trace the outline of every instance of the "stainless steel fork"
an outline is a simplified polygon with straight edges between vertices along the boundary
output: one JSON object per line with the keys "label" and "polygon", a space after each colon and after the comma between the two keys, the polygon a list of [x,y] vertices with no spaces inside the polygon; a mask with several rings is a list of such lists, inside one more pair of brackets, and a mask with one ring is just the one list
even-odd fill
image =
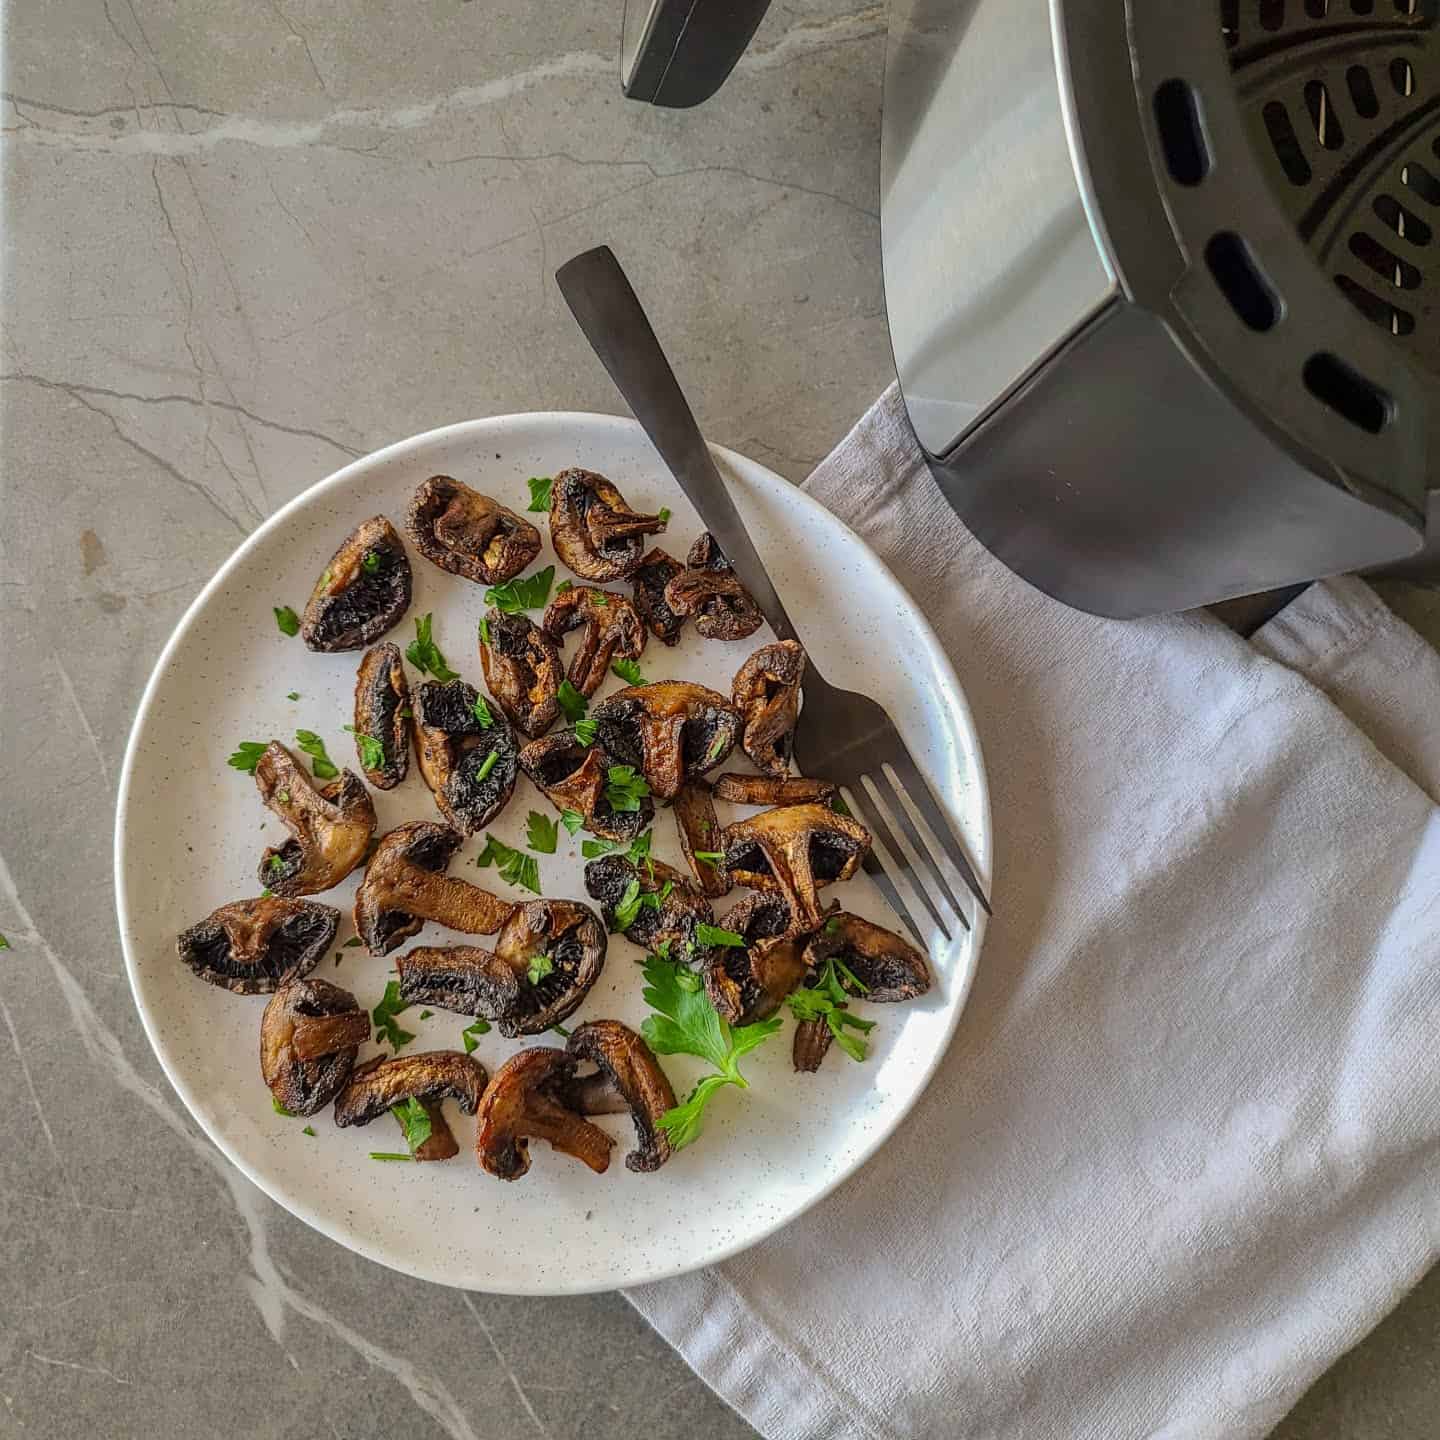
{"label": "stainless steel fork", "polygon": [[[803,773],[837,782],[848,806],[878,843],[865,865],[896,913],[919,938],[925,927],[914,905],[921,906],[948,940],[953,932],[945,911],[967,929],[971,925],[945,862],[988,914],[991,909],[973,868],[939,803],[884,708],[868,696],[834,687],[819,672],[809,660],[803,682],[804,702],[795,738],[796,759]],[[580,326],[631,409],[779,638],[801,640],[764,568],[643,309],[620,264],[608,247],[601,246],[574,257],[556,271],[558,285]],[[896,882],[897,876],[915,899],[907,905]]]}

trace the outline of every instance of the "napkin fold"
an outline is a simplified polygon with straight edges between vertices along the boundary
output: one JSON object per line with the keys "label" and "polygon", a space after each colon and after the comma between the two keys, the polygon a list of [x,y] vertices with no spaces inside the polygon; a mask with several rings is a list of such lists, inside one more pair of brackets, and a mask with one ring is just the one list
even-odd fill
{"label": "napkin fold", "polygon": [[1440,816],[1431,797],[1440,795],[1440,660],[1358,580],[1314,586],[1249,643],[1202,614],[1121,623],[1079,614],[1040,594],[992,559],[952,513],[926,470],[892,388],[812,476],[807,489],[862,535],[905,583],[956,663],[984,743],[997,838],[992,921],[967,1009],[947,1058],[907,1121],[862,1172],[782,1232],[720,1267],[628,1292],[631,1300],[710,1385],[767,1437],[1195,1439],[1265,1435],[1318,1373],[1381,1319],[1440,1253]]}

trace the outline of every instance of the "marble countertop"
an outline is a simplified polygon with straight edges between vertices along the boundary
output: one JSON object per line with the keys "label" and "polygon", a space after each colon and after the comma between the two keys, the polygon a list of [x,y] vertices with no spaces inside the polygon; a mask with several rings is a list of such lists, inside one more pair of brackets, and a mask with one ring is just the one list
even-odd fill
{"label": "marble countertop", "polygon": [[[698,110],[672,113],[625,102],[616,83],[621,0],[589,6],[380,0],[51,0],[8,6],[5,22],[3,469],[0,928],[12,945],[0,961],[4,1287],[0,1295],[0,1435],[290,1437],[739,1437],[751,1433],[615,1295],[533,1302],[437,1289],[378,1269],[307,1229],[251,1187],[198,1132],[158,1070],[131,1002],[115,932],[109,847],[116,776],[137,698],[164,640],[205,579],[266,514],[349,459],[405,435],[475,415],[542,409],[621,409],[550,281],[562,259],[602,240],[614,246],[635,280],[709,435],[799,480],[892,377],[880,284],[876,203],[884,7],[782,0],[720,96]],[[1433,1354],[1440,1290],[1433,1279],[1391,1323],[1318,1386],[1281,1435],[1419,1435],[1440,1404]]]}

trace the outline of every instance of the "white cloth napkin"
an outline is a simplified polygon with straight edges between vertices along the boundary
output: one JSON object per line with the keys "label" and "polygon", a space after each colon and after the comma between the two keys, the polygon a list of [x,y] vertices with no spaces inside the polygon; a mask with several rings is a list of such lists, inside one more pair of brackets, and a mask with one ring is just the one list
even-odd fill
{"label": "white cloth napkin", "polygon": [[721,1267],[630,1292],[630,1299],[711,1386],[767,1437],[990,1437],[1200,1440],[1264,1435],[1319,1372],[1377,1322],[1440,1253],[1440,824],[1439,661],[1358,581],[1315,586],[1250,644],[1205,615],[1116,623],[1066,610],[994,561],[953,516],[924,468],[892,390],[809,480],[809,489],[868,540],[905,582],[953,656],[977,718],[991,784],[997,839],[993,921],[968,1007],[947,1060],[901,1130],[855,1178],[781,1233]]}

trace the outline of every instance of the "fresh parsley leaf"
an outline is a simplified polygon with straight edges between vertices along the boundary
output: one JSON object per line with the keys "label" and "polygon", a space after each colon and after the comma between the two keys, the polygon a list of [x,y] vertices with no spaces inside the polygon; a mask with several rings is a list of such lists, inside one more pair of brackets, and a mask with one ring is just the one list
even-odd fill
{"label": "fresh parsley leaf", "polygon": [[489,1033],[491,1027],[488,1021],[481,1019],[476,1019],[471,1026],[462,1031],[462,1040],[464,1048],[466,1054],[470,1054],[477,1048],[479,1036]]}
{"label": "fresh parsley leaf", "polygon": [[557,848],[558,826],[555,821],[536,811],[530,811],[527,817],[527,844],[531,850],[544,854],[554,854]]}
{"label": "fresh parsley leaf", "polygon": [[413,1097],[391,1107],[391,1112],[400,1123],[412,1156],[431,1135],[433,1127],[430,1115],[421,1101]]}
{"label": "fresh parsley leaf", "polygon": [[527,978],[532,986],[537,985],[554,971],[554,961],[549,954],[541,953],[531,958],[526,971]]}
{"label": "fresh parsley leaf", "polygon": [[359,948],[363,943],[359,936],[353,936],[344,942],[341,948]]}
{"label": "fresh parsley leaf", "polygon": [[659,511],[657,517],[662,524],[668,524],[672,513],[669,507],[662,507]]}
{"label": "fresh parsley leaf", "polygon": [[704,763],[708,765],[717,761],[729,742],[729,736],[722,728],[714,738],[705,755]]}
{"label": "fresh parsley leaf", "polygon": [[296,744],[306,754],[312,756],[312,771],[317,778],[328,780],[337,777],[339,773],[338,769],[329,759],[324,742],[314,731],[302,729],[296,731]]}
{"label": "fresh parsley leaf", "polygon": [[557,596],[574,588],[572,580],[566,579],[560,582],[555,588],[554,592]]}
{"label": "fresh parsley leaf", "polygon": [[406,1045],[416,1038],[413,1034],[402,1029],[396,1022],[396,1017],[411,1006],[401,998],[399,982],[393,980],[388,982],[382,999],[372,1011],[372,1021],[377,1030],[376,1043],[389,1043],[396,1054]]}
{"label": "fresh parsley leaf", "polygon": [[584,858],[591,859],[620,851],[624,852],[627,859],[637,867],[649,859],[653,836],[653,830],[647,830],[630,843],[605,839],[588,839],[582,842],[582,854]]}
{"label": "fresh parsley leaf", "polygon": [[489,648],[492,642],[488,616],[482,616],[479,622],[479,636],[482,643]]}
{"label": "fresh parsley leaf", "polygon": [[369,1152],[369,1158],[376,1161],[399,1161],[416,1163],[416,1158],[413,1154],[406,1152]]}
{"label": "fresh parsley leaf", "polygon": [[368,574],[373,574],[379,571],[381,563],[381,556],[376,550],[368,550],[361,558],[361,568]]}
{"label": "fresh parsley leaf", "polygon": [[257,764],[267,747],[264,743],[246,741],[239,744],[235,752],[230,755],[227,762],[229,766],[254,775]]}
{"label": "fresh parsley leaf", "polygon": [[643,898],[641,894],[639,876],[632,876],[613,912],[614,929],[622,932],[628,928],[638,916]]}
{"label": "fresh parsley leaf", "polygon": [[286,1107],[272,1093],[272,1105],[274,1112],[287,1118],[296,1118],[294,1113]]}
{"label": "fresh parsley leaf", "polygon": [[293,608],[286,606],[272,607],[275,621],[279,630],[288,637],[293,637],[298,634],[300,626],[299,618]]}
{"label": "fresh parsley leaf", "polygon": [[527,482],[530,492],[530,502],[526,509],[531,512],[539,512],[546,511],[550,508],[553,477],[530,477]]}
{"label": "fresh parsley leaf", "polygon": [[560,820],[569,834],[573,836],[584,827],[584,816],[579,812],[568,808],[561,811]]}
{"label": "fresh parsley leaf", "polygon": [[486,589],[483,598],[485,603],[507,614],[519,613],[528,610],[543,609],[548,601],[556,567],[550,565],[528,577],[513,579],[502,585]]}
{"label": "fresh parsley leaf", "polygon": [[406,656],[415,667],[423,673],[429,673],[435,680],[445,683],[458,678],[458,674],[449,668],[441,651],[432,638],[433,612],[415,620],[416,638],[407,648]]}
{"label": "fresh parsley leaf", "polygon": [[11,943],[3,933],[0,933],[0,950],[7,950],[12,948]]}
{"label": "fresh parsley leaf", "polygon": [[670,961],[653,954],[646,960],[644,1000],[658,1013],[647,1017],[641,1029],[645,1039],[658,1054],[692,1054],[708,1062],[716,1073],[703,1077],[686,1100],[666,1112],[659,1120],[676,1149],[691,1143],[700,1134],[704,1109],[716,1091],[730,1084],[745,1090],[749,1086],[738,1066],[739,1059],[781,1028],[782,1018],[776,1015],[755,1024],[732,1029],[716,1010],[695,975]]}
{"label": "fresh parsley leaf", "polygon": [[287,693],[286,698],[291,701],[298,701],[301,697],[299,692],[293,691]]}
{"label": "fresh parsley leaf", "polygon": [[853,818],[852,813],[846,802],[840,794],[837,793],[830,798],[830,806],[833,811],[842,815]]}
{"label": "fresh parsley leaf", "polygon": [[591,594],[591,600],[594,605],[604,608],[608,607],[610,601],[608,592],[600,589],[592,589]]}
{"label": "fresh parsley leaf", "polygon": [[490,729],[494,723],[493,716],[485,699],[477,694],[472,710],[475,718],[482,729]]}
{"label": "fresh parsley leaf", "polygon": [[346,724],[343,729],[354,735],[360,756],[362,767],[366,769],[381,769],[386,764],[383,743],[374,737],[356,731],[353,726]]}
{"label": "fresh parsley leaf", "polygon": [[695,928],[695,944],[701,947],[718,947],[743,948],[746,943],[742,936],[732,931],[702,922],[698,922]]}
{"label": "fresh parsley leaf", "polygon": [[564,1038],[569,1039],[571,1032],[562,1025],[557,1023],[549,1027],[552,1032]]}
{"label": "fresh parsley leaf", "polygon": [[278,854],[274,854],[269,859],[267,863],[267,870],[272,874],[282,873],[285,869],[285,860]]}
{"label": "fresh parsley leaf", "polygon": [[288,789],[282,788],[276,792],[276,799],[280,804],[288,806],[291,802],[291,796]]}
{"label": "fresh parsley leaf", "polygon": [[566,678],[561,682],[557,692],[558,703],[567,720],[573,722],[583,719],[588,710],[588,699]]}
{"label": "fresh parsley leaf", "polygon": [[614,674],[625,681],[628,685],[640,686],[648,683],[639,665],[636,661],[628,659],[619,659],[612,662],[611,668]]}
{"label": "fresh parsley leaf", "polygon": [[423,1021],[432,1017],[435,1011],[428,1009],[422,1011],[419,1018]]}
{"label": "fresh parsley leaf", "polygon": [[693,858],[713,866],[718,866],[724,859],[723,852],[713,851],[693,851]]}
{"label": "fresh parsley leaf", "polygon": [[656,957],[662,960],[670,960],[671,941],[667,938],[656,945],[652,953]]}
{"label": "fresh parsley leaf", "polygon": [[839,916],[834,916],[827,920],[824,926],[824,933],[828,935],[832,935],[836,933],[840,924]]}
{"label": "fresh parsley leaf", "polygon": [[261,898],[270,898],[273,893],[269,887],[265,887],[261,893]]}
{"label": "fresh parsley leaf", "polygon": [[492,749],[486,756],[476,774],[477,781],[484,781],[499,762],[499,749]]}
{"label": "fresh parsley leaf", "polygon": [[512,848],[497,840],[491,833],[487,832],[485,847],[475,861],[478,867],[487,868],[492,864],[498,864],[500,877],[508,883],[528,889],[537,895],[541,893],[538,863],[534,857]]}
{"label": "fresh parsley leaf", "polygon": [[617,813],[636,812],[640,810],[642,798],[651,794],[648,782],[629,765],[613,765],[608,768],[604,796],[611,809]]}
{"label": "fresh parsley leaf", "polygon": [[588,718],[577,721],[574,726],[574,732],[577,740],[581,745],[589,746],[594,744],[598,728],[598,722]]}
{"label": "fresh parsley leaf", "polygon": [[302,1133],[312,1138],[316,1138],[316,1132],[312,1126],[307,1125],[307,1126],[303,1128]]}

